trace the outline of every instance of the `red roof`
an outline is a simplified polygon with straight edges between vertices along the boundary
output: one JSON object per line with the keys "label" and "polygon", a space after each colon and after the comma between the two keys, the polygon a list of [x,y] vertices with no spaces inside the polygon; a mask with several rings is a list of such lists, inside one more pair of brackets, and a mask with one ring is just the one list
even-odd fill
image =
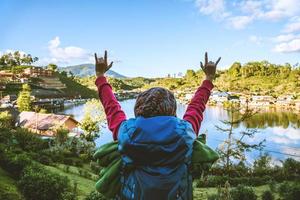
{"label": "red roof", "polygon": [[65,125],[64,124],[67,120],[71,120],[78,124],[79,122],[74,119],[70,116],[65,115],[49,114],[39,113],[23,111],[23,112],[20,113],[19,118],[19,125],[25,128],[35,129],[42,130],[49,130],[49,129],[61,126]]}

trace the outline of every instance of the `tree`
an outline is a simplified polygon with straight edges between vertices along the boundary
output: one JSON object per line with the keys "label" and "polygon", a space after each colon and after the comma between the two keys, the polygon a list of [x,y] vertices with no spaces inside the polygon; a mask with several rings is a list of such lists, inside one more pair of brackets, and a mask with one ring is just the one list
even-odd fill
{"label": "tree", "polygon": [[49,65],[48,63],[47,69],[54,71],[57,71],[58,66],[52,63],[50,63]]}
{"label": "tree", "polygon": [[12,66],[12,67],[25,64],[30,65],[35,62],[38,61],[38,57],[32,57],[32,55],[30,54],[23,54],[19,52],[21,51],[14,51],[16,52],[11,52],[4,54],[0,57],[0,65],[8,66]]}
{"label": "tree", "polygon": [[240,76],[241,64],[242,63],[236,62],[234,63],[233,63],[231,67],[229,69],[229,71],[228,71],[231,76],[236,77]]}
{"label": "tree", "polygon": [[84,116],[82,121],[81,122],[81,127],[84,131],[85,132],[84,137],[85,137],[87,141],[89,141],[93,142],[99,136],[98,132],[100,131],[100,123],[104,121],[105,118],[103,109],[98,100],[94,99],[87,101],[84,108]]}
{"label": "tree", "polygon": [[22,90],[19,94],[17,101],[17,105],[20,112],[25,111],[30,111],[32,109],[31,94],[31,89],[29,85],[27,84],[23,84],[22,89]]}
{"label": "tree", "polygon": [[5,112],[0,112],[0,128],[11,128],[13,125],[13,120],[12,115],[7,111],[3,111]]}
{"label": "tree", "polygon": [[255,115],[256,113],[247,106],[241,114],[241,108],[233,104],[229,104],[227,110],[229,114],[229,120],[221,120],[222,124],[226,127],[216,126],[216,127],[220,132],[228,134],[226,140],[218,147],[218,151],[220,155],[220,160],[225,166],[226,171],[229,172],[232,165],[234,159],[241,161],[246,161],[245,152],[248,151],[257,150],[261,150],[264,146],[265,139],[257,144],[251,144],[244,141],[246,137],[253,138],[257,132],[257,129],[252,129],[246,128],[245,130],[238,133],[235,132],[235,128],[241,123]]}
{"label": "tree", "polygon": [[185,77],[188,79],[192,79],[196,76],[196,72],[193,70],[187,70],[186,73]]}
{"label": "tree", "polygon": [[68,138],[69,130],[64,127],[58,127],[56,130],[56,138],[55,138],[58,144],[58,145],[62,145],[66,142]]}

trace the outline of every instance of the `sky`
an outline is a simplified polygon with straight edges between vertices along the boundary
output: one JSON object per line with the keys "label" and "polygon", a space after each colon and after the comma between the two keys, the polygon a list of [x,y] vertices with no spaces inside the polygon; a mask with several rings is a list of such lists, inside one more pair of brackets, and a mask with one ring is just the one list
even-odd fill
{"label": "sky", "polygon": [[0,0],[0,54],[11,51],[18,50],[39,57],[38,65],[45,65],[53,63],[63,67],[71,65],[94,62],[93,53],[103,54],[104,50],[108,50],[109,59],[114,61],[113,70],[127,76],[160,77],[180,72],[184,72],[188,69],[199,70],[199,62],[203,60],[205,51],[207,51],[210,60],[215,61],[220,55],[222,59],[219,65],[219,69],[227,69],[235,60],[244,63],[256,60],[267,60],[273,63],[280,64],[288,63],[295,64],[300,61],[300,0],[160,0],[31,0]]}

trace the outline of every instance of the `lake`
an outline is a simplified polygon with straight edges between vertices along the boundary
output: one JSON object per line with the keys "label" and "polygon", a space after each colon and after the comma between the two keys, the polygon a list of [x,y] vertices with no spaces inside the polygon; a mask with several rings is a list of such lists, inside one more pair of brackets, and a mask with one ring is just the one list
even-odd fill
{"label": "lake", "polygon": [[[252,138],[247,139],[248,142],[253,143],[257,143],[265,139],[266,141],[263,152],[255,151],[247,154],[247,163],[249,164],[253,163],[254,159],[264,152],[272,156],[273,162],[279,164],[281,160],[291,157],[297,160],[300,160],[300,116],[299,114],[284,110],[275,110],[267,109],[269,110],[264,110],[257,114],[250,120],[244,123],[239,124],[234,131],[237,133],[243,130],[247,127],[257,129],[258,133]],[[207,133],[207,144],[214,149],[218,147],[226,137],[227,135],[217,130],[216,125],[222,126],[220,120],[224,120],[228,119],[229,115],[228,111],[227,111],[221,107],[213,106],[208,106],[205,111],[204,115],[204,119],[201,126],[200,133]],[[66,108],[63,112],[65,114],[69,114],[73,115],[75,119],[79,121],[82,119],[83,115],[84,104],[76,105]],[[134,98],[120,102],[121,106],[129,119],[135,116],[133,110],[135,102]],[[99,146],[113,140],[112,139],[112,133],[104,126],[101,131],[101,136],[96,141],[96,145]],[[186,110],[186,105],[178,104],[177,111],[177,116],[181,118]]]}

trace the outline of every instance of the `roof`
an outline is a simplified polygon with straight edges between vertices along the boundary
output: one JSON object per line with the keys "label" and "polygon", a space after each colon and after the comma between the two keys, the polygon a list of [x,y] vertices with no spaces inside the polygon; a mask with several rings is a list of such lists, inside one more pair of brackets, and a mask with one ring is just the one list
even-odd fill
{"label": "roof", "polygon": [[28,128],[42,130],[48,130],[52,128],[64,125],[64,123],[68,120],[73,120],[76,124],[80,123],[70,116],[64,115],[50,114],[38,113],[32,112],[24,111],[20,113],[19,118],[19,125],[23,127]]}

